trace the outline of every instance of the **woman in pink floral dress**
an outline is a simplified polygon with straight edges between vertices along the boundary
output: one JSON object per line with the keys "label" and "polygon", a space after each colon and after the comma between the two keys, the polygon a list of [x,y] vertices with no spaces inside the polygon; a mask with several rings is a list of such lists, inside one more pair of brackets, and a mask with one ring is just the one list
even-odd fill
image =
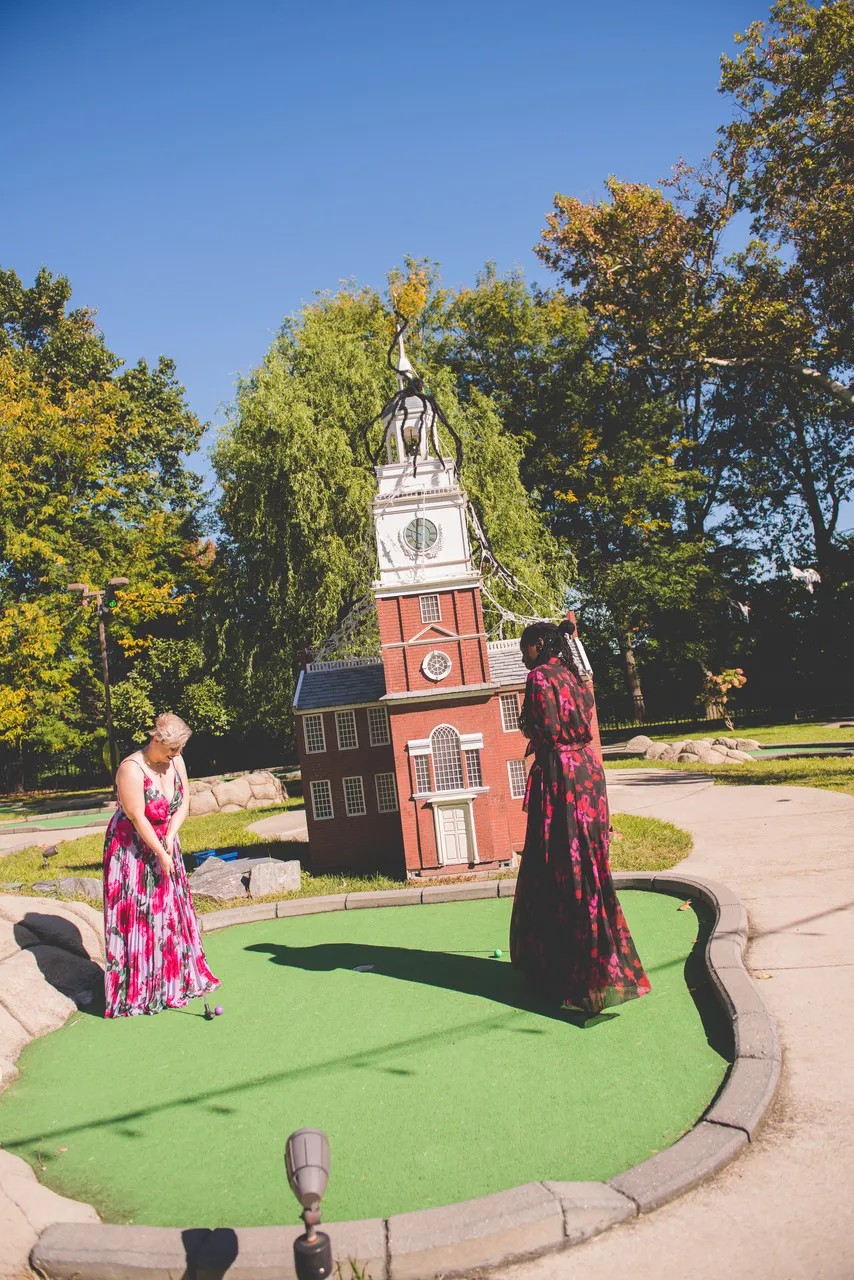
{"label": "woman in pink floral dress", "polygon": [[192,998],[203,995],[220,985],[207,966],[180,850],[178,831],[189,809],[187,774],[181,752],[192,731],[177,715],[159,715],[148,746],[123,760],[116,774],[118,807],[107,828],[104,851],[105,990],[107,1018],[156,1013],[166,1008],[181,1008]]}
{"label": "woman in pink floral dress", "polygon": [[527,835],[517,882],[510,932],[510,957],[535,993],[556,1004],[589,1014],[647,993],[651,990],[614,889],[608,862],[609,817],[603,768],[592,744],[591,719],[594,697],[577,668],[565,637],[575,629],[570,622],[559,628],[541,621],[526,628],[519,643],[529,672],[520,726],[530,739],[529,752],[535,754],[526,789]]}

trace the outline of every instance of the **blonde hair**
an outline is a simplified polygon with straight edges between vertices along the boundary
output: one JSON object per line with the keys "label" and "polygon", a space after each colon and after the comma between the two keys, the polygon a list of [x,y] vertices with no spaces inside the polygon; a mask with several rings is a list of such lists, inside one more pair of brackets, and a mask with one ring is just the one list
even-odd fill
{"label": "blonde hair", "polygon": [[154,726],[149,732],[150,737],[169,746],[177,745],[182,748],[193,732],[183,719],[172,713],[163,713],[157,717]]}

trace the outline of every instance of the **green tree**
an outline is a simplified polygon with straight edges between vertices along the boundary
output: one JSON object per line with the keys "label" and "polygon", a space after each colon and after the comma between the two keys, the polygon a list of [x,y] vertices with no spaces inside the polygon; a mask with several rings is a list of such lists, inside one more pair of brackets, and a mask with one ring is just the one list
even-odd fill
{"label": "green tree", "polygon": [[[374,291],[350,287],[334,296],[324,296],[287,322],[260,367],[240,386],[232,419],[213,455],[223,494],[219,509],[223,534],[221,587],[222,649],[227,656],[243,716],[269,732],[289,732],[296,669],[302,649],[320,644],[369,592],[376,573],[371,504],[376,485],[360,428],[375,418],[397,387],[386,359],[395,324],[390,305]],[[553,611],[571,567],[547,534],[542,534],[519,477],[520,446],[504,431],[493,407],[479,394],[462,405],[454,393],[451,373],[430,363],[416,327],[407,350],[464,443],[463,482],[479,510],[498,556]],[[412,311],[423,305],[429,285],[411,267],[403,282],[415,297]],[[369,444],[375,451],[383,429],[376,423]],[[506,607],[506,589],[496,582],[493,594]],[[401,278],[391,277],[396,299],[401,306]],[[368,629],[361,642],[371,649],[376,641]],[[490,622],[498,626],[501,611],[494,611]]]}
{"label": "green tree", "polygon": [[142,362],[123,373],[86,310],[66,311],[71,286],[43,270],[29,289],[10,271],[0,274],[0,617],[12,620],[3,632],[7,649],[0,653],[0,682],[25,688],[27,678],[14,647],[15,621],[24,606],[36,611],[46,673],[53,663],[63,678],[45,680],[39,699],[29,699],[15,736],[19,779],[24,758],[83,752],[95,759],[103,716],[100,659],[92,617],[64,590],[73,579],[100,588],[116,574],[130,578],[130,586],[121,594],[111,628],[116,676],[126,674],[151,637],[175,633],[180,624],[200,624],[200,599],[210,583],[210,552],[200,538],[203,501],[198,478],[185,470],[181,455],[197,445],[203,428],[186,406],[172,363],[162,358],[153,369]]}

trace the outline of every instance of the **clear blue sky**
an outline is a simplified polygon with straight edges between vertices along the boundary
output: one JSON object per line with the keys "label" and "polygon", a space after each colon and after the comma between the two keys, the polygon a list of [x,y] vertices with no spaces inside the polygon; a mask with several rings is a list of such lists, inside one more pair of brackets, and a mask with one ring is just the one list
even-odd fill
{"label": "clear blue sky", "polygon": [[170,354],[199,417],[216,422],[238,374],[258,363],[283,317],[346,277],[379,287],[405,254],[439,261],[446,285],[469,284],[487,259],[544,279],[531,252],[556,191],[595,198],[606,175],[655,182],[680,157],[698,160],[709,150],[729,107],[717,91],[720,54],[733,49],[733,34],[768,12],[761,0],[613,0],[609,3],[436,0],[424,6],[339,0],[317,5],[280,0],[0,0],[4,124],[0,152],[0,263],[30,282],[40,265],[71,277],[75,303],[95,306],[109,346],[128,361]]}

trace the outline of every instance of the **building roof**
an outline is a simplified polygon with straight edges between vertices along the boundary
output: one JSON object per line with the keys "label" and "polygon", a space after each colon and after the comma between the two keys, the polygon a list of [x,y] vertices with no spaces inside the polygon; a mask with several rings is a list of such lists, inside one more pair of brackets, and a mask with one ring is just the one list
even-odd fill
{"label": "building roof", "polygon": [[500,685],[525,684],[528,673],[523,663],[518,640],[490,641],[487,646],[490,669],[493,681]]}
{"label": "building roof", "polygon": [[386,691],[384,668],[381,662],[369,662],[348,660],[340,663],[311,663],[301,674],[295,695],[294,708],[297,712],[322,710],[326,708],[378,703]]}
{"label": "building roof", "polygon": [[[310,663],[301,674],[295,695],[294,708],[296,712],[311,712],[336,707],[346,707],[379,703],[387,695],[383,663],[368,659],[347,659],[339,661]],[[523,685],[528,675],[522,661],[517,640],[491,642],[487,645],[492,684],[500,686]],[[441,696],[444,691],[438,684],[435,689],[423,690],[423,696]],[[490,688],[489,684],[471,686],[473,692],[482,694]],[[400,697],[407,700],[415,695],[411,692],[405,695],[401,692]],[[461,688],[455,687],[451,692],[458,695]]]}

